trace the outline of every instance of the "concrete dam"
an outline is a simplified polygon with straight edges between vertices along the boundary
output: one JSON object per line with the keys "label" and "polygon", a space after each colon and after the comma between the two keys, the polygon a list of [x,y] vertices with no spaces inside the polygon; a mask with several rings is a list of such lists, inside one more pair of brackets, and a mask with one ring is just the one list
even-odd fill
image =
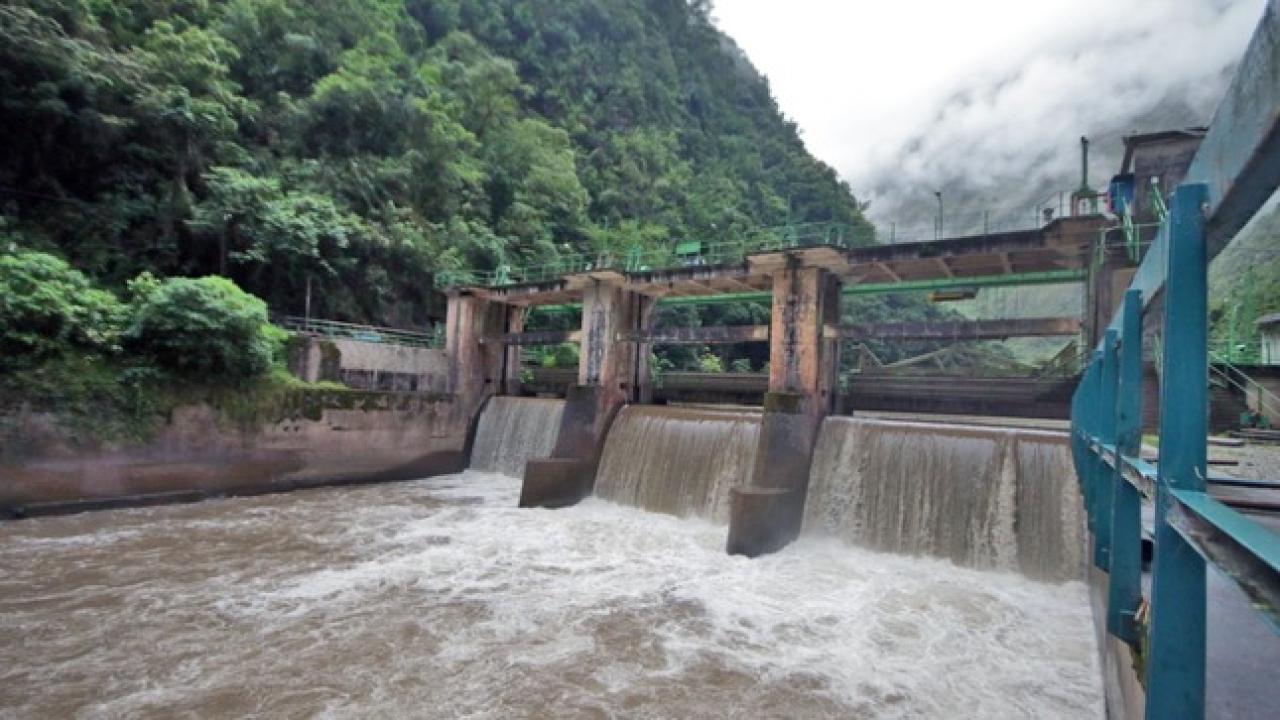
{"label": "concrete dam", "polygon": [[[1108,210],[1085,178],[1065,214],[1036,214],[1033,226],[949,237],[929,241],[859,245],[830,223],[647,254],[561,257],[554,265],[461,272],[448,281],[444,347],[422,351],[422,367],[328,369],[417,390],[289,396],[260,426],[228,428],[209,407],[182,408],[153,439],[133,445],[73,448],[33,416],[19,418],[23,451],[0,458],[0,513],[22,519],[0,525],[0,717],[147,717],[1138,718],[1188,720],[1274,717],[1280,686],[1271,680],[1280,657],[1280,481],[1210,461],[1211,395],[1233,376],[1260,406],[1265,388],[1210,353],[1208,265],[1280,187],[1280,3],[1271,1],[1210,128],[1127,137],[1125,166],[1108,187]],[[982,288],[1079,283],[1080,316],[875,322],[850,316],[843,297],[920,291],[961,298]],[[943,350],[885,363],[859,343],[889,341],[949,343],[1012,338],[1072,338],[1048,365],[1020,376],[951,374]],[[655,346],[756,343],[758,372],[689,374],[664,388]],[[754,326],[662,327],[660,305],[755,303]],[[577,366],[530,372],[523,348],[576,343]],[[1128,212],[1141,183],[1149,191],[1147,223]],[[332,349],[309,336],[317,373]]]}

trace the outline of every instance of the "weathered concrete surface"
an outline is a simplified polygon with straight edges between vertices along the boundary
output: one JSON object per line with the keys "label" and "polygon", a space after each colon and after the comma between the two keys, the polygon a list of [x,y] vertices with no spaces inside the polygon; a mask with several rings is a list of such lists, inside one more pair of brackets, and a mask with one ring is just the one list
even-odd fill
{"label": "weathered concrete surface", "polygon": [[591,494],[594,480],[595,468],[590,461],[571,458],[530,459],[526,465],[522,485],[519,507],[532,507],[558,508],[573,505]]}
{"label": "weathered concrete surface", "polygon": [[290,346],[290,369],[293,374],[307,382],[336,381],[360,390],[445,393],[448,383],[448,357],[442,350],[337,338],[298,335]]}
{"label": "weathered concrete surface", "polygon": [[730,524],[726,550],[730,554],[754,557],[780,550],[795,539],[798,527],[795,515],[803,515],[803,502],[802,491],[797,489],[774,488],[735,487],[730,490]]}
{"label": "weathered concrete surface", "polygon": [[[559,507],[574,503],[591,493],[606,434],[613,419],[622,406],[620,398],[599,385],[572,385],[568,389],[558,437],[549,462],[538,465],[532,460],[526,467],[524,482],[529,488],[528,496],[532,505]],[[525,503],[526,491],[522,490],[522,507]],[[549,502],[542,498],[553,498]]]}
{"label": "weathered concrete surface", "polygon": [[16,419],[17,434],[8,436],[0,453],[0,513],[15,514],[41,510],[42,504],[100,503],[169,494],[200,496],[285,490],[314,485],[406,479],[458,471],[465,466],[464,447],[466,426],[455,417],[452,400],[425,396],[367,393],[381,408],[326,408],[252,428],[234,426],[208,406],[180,407],[150,442],[105,445],[70,436],[47,415],[31,414]]}
{"label": "weathered concrete surface", "polygon": [[839,341],[826,335],[825,328],[839,322],[840,288],[838,280],[823,269],[792,264],[773,276],[769,391],[765,398],[754,470],[748,490],[733,495],[728,548],[729,553],[754,555],[779,549],[799,535],[812,453],[822,419],[833,409]]}
{"label": "weathered concrete surface", "polygon": [[821,268],[797,266],[793,264],[773,277],[773,298],[770,331],[770,391],[829,397],[834,386],[839,342],[825,337],[825,327],[839,323],[840,288],[838,280]]}
{"label": "weathered concrete surface", "polygon": [[[1091,266],[1089,270],[1089,280],[1086,284],[1086,347],[1096,347],[1119,308],[1124,295],[1137,271],[1123,247],[1115,246],[1106,249],[1102,254],[1102,262]],[[1101,242],[1096,237],[1093,242]]]}
{"label": "weathered concrete surface", "polygon": [[447,313],[446,353],[448,360],[448,391],[456,397],[455,413],[461,418],[473,418],[486,397],[499,391],[504,378],[503,365],[507,350],[502,345],[482,342],[485,337],[503,332],[507,326],[510,307],[463,292],[454,291],[448,296]]}
{"label": "weathered concrete surface", "polygon": [[521,503],[557,507],[573,503],[591,493],[607,429],[624,402],[645,398],[648,383],[647,348],[644,344],[618,341],[618,334],[646,329],[652,317],[653,299],[622,290],[617,283],[592,278],[583,289],[583,303],[580,360],[576,385],[569,386],[556,445],[551,455],[552,463],[529,463],[526,469]]}
{"label": "weathered concrete surface", "polygon": [[620,285],[611,282],[594,281],[583,289],[582,328],[578,384],[585,386],[599,386],[604,390],[604,401],[620,403],[638,396],[638,372],[643,359],[638,343],[618,342],[619,335],[645,330],[652,317],[653,299],[623,289]]}
{"label": "weathered concrete surface", "polygon": [[[509,395],[516,395],[520,394],[521,347],[514,345],[504,348],[503,371],[503,393]],[[511,334],[518,334],[523,332],[528,310],[523,308],[513,307],[506,310],[506,333]]]}
{"label": "weathered concrete surface", "polygon": [[448,373],[448,360],[444,350],[379,343],[371,343],[348,339],[335,338],[331,341],[340,354],[339,363],[339,380],[350,387],[368,390],[409,391],[442,393],[447,391]]}

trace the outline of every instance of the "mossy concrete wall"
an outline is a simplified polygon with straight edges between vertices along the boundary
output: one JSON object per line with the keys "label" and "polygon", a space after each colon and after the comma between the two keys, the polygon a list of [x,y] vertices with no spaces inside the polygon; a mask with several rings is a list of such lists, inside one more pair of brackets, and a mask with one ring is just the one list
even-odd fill
{"label": "mossy concrete wall", "polygon": [[206,405],[179,406],[148,441],[113,443],[74,436],[47,414],[27,413],[10,421],[11,432],[0,441],[0,515],[20,515],[126,499],[175,494],[200,496],[285,490],[315,485],[406,479],[458,471],[465,466],[464,450],[468,419],[457,412],[451,396],[401,393],[302,390],[288,394],[262,418],[230,420],[225,413]]}
{"label": "mossy concrete wall", "polygon": [[289,343],[289,368],[294,375],[308,382],[333,381],[364,390],[437,392],[446,392],[448,388],[448,358],[443,350],[363,341],[345,338],[325,338],[295,335]]}

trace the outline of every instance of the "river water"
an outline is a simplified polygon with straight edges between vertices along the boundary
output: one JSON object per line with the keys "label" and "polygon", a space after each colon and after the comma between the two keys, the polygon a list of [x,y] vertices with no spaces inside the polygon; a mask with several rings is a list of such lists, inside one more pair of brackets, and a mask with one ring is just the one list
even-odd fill
{"label": "river water", "polygon": [[473,472],[400,484],[327,489],[0,524],[0,716],[18,718],[321,717],[414,717],[593,718],[597,717],[1094,718],[1102,713],[1091,620],[1082,583],[1039,584],[1012,573],[971,570],[938,560],[874,553],[833,540],[806,538],[778,554],[753,561],[724,554],[725,528],[703,520],[650,513],[595,498],[565,510],[518,510],[519,481],[505,476]]}

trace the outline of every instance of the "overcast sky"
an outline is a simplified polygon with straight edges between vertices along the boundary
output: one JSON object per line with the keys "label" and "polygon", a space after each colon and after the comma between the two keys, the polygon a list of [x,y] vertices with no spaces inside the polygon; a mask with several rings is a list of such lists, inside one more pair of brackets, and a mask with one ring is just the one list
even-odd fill
{"label": "overcast sky", "polygon": [[911,190],[964,187],[956,192],[998,197],[1009,192],[1036,192],[1078,183],[1078,136],[1097,135],[1101,146],[1090,180],[1099,187],[1114,173],[1119,134],[1163,124],[1207,124],[1267,0],[786,0],[715,0],[713,16],[768,78],[784,113],[798,122],[809,150],[836,168],[861,199],[871,199],[873,217]]}

